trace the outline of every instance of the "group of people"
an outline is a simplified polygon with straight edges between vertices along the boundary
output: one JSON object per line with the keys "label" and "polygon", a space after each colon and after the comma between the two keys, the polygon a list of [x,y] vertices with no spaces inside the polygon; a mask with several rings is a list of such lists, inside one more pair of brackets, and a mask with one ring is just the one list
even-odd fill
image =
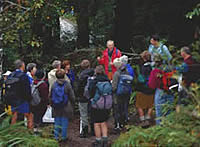
{"label": "group of people", "polygon": [[[80,138],[86,138],[89,134],[89,129],[91,135],[95,135],[96,139],[92,146],[103,147],[108,146],[108,126],[107,122],[112,112],[115,124],[114,131],[119,132],[129,120],[128,109],[131,94],[137,90],[136,99],[136,106],[142,126],[148,126],[152,116],[153,106],[155,106],[156,118],[156,123],[158,126],[161,122],[161,117],[168,114],[170,111],[163,113],[163,104],[172,104],[174,96],[170,91],[168,79],[170,79],[174,73],[178,71],[183,73],[183,78],[187,87],[196,80],[195,78],[191,80],[188,68],[188,65],[195,64],[188,47],[181,48],[181,55],[184,59],[184,64],[180,67],[173,68],[170,72],[168,66],[172,57],[166,45],[160,43],[159,36],[153,35],[150,41],[151,45],[147,51],[142,52],[141,57],[141,63],[138,69],[134,70],[128,62],[128,57],[121,54],[120,50],[114,46],[114,42],[111,40],[107,41],[107,49],[103,50],[102,57],[97,57],[98,64],[94,69],[90,65],[90,61],[86,59],[81,62],[81,71],[76,80],[75,75],[71,69],[69,60],[62,61],[56,60],[52,63],[53,69],[49,72],[47,78],[45,71],[37,68],[36,63],[30,63],[25,67],[25,63],[20,60],[15,61],[15,66],[16,70],[12,72],[5,72],[4,77],[2,97],[7,105],[11,106],[12,116],[11,124],[15,124],[19,114],[23,114],[27,119],[27,124],[29,129],[34,129],[35,133],[42,124],[42,119],[48,107],[52,107],[55,120],[54,127],[54,135],[56,140],[60,140],[59,134],[64,142],[67,138],[67,130],[69,121],[73,116],[76,96],[77,97],[80,114]],[[74,84],[77,81],[77,88],[76,90]],[[134,81],[137,81],[134,88],[133,85]]]}

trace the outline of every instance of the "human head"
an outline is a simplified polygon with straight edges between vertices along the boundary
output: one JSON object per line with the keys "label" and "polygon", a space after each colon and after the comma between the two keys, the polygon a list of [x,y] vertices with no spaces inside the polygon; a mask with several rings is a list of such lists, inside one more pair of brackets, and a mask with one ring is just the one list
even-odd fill
{"label": "human head", "polygon": [[109,50],[112,50],[114,47],[114,41],[110,40],[107,41],[107,46]]}
{"label": "human head", "polygon": [[151,54],[147,51],[145,51],[140,54],[142,59],[144,60],[142,61],[151,61]]}
{"label": "human head", "polygon": [[104,75],[105,74],[104,67],[101,65],[97,65],[99,66],[96,66],[95,70],[95,74],[98,75]]}
{"label": "human head", "polygon": [[152,35],[150,41],[151,44],[155,46],[159,43],[160,39],[161,38],[157,35]]}
{"label": "human head", "polygon": [[115,58],[113,63],[116,68],[119,69],[123,64],[120,58],[116,58],[116,60]]}
{"label": "human head", "polygon": [[32,74],[30,75],[35,75],[36,71],[37,71],[36,64],[34,63],[28,63],[26,67],[26,70]]}
{"label": "human head", "polygon": [[64,60],[62,63],[62,68],[65,70],[69,71],[70,69],[70,61],[68,60]]}
{"label": "human head", "polygon": [[61,69],[61,61],[59,60],[54,60],[52,64],[52,67],[55,69]]}
{"label": "human head", "polygon": [[83,60],[81,63],[81,67],[82,69],[86,69],[90,68],[90,61],[88,60]]}
{"label": "human head", "polygon": [[121,62],[125,65],[128,64],[128,56],[124,55],[121,57],[120,58]]}
{"label": "human head", "polygon": [[16,69],[21,69],[19,70],[25,71],[25,65],[24,61],[23,61],[19,59],[15,61],[14,64]]}
{"label": "human head", "polygon": [[190,56],[191,54],[190,48],[186,46],[185,46],[181,48],[181,55],[184,59],[186,56]]}
{"label": "human head", "polygon": [[65,71],[62,69],[58,69],[56,72],[56,78],[59,79],[64,79],[65,77]]}
{"label": "human head", "polygon": [[35,74],[35,78],[36,76],[37,80],[41,80],[45,79],[46,75],[46,73],[42,70],[37,70]]}

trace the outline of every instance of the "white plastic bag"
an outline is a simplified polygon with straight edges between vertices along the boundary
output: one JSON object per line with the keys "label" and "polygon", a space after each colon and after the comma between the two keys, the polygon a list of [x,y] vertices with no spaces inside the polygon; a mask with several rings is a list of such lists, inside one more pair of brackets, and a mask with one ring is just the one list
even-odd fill
{"label": "white plastic bag", "polygon": [[54,118],[52,116],[52,107],[48,107],[42,119],[43,123],[54,123]]}

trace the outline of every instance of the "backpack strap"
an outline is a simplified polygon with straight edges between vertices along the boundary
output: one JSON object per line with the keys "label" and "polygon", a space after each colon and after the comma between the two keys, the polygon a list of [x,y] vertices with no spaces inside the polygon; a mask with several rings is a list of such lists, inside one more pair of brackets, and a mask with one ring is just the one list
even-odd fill
{"label": "backpack strap", "polygon": [[116,57],[118,54],[118,48],[116,48]]}
{"label": "backpack strap", "polygon": [[36,86],[37,87],[38,87],[42,84],[46,82],[43,80],[42,80],[38,82]]}

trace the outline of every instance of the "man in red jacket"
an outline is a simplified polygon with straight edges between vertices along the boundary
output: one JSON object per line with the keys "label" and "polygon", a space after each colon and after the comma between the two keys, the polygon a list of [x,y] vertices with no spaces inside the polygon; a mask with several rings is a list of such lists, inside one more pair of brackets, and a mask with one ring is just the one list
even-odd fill
{"label": "man in red jacket", "polygon": [[114,41],[110,40],[108,40],[107,43],[107,49],[104,50],[102,54],[102,57],[97,57],[97,59],[99,63],[100,64],[104,65],[105,71],[105,72],[110,80],[112,80],[112,78],[117,69],[116,68],[113,64],[114,59],[119,58],[121,57],[121,53],[119,49],[117,49],[114,45]]}

